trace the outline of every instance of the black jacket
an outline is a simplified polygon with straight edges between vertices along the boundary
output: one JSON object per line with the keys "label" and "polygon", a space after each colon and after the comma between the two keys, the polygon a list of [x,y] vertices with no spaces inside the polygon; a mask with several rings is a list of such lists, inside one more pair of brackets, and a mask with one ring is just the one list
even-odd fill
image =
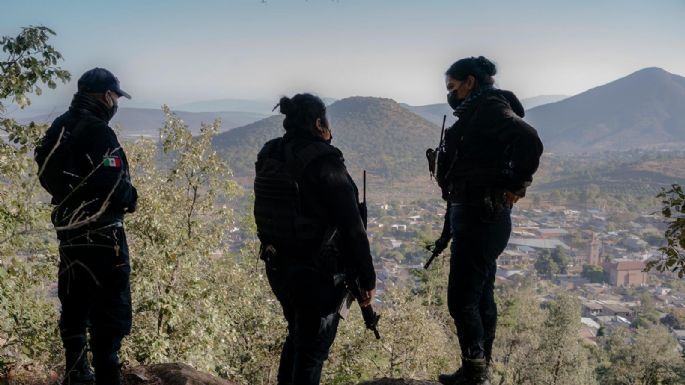
{"label": "black jacket", "polygon": [[[297,154],[300,150],[313,144],[328,147],[330,155],[320,157],[306,165],[298,181],[302,215],[306,217],[317,218],[325,227],[336,228],[338,237],[336,244],[339,249],[341,262],[349,276],[358,278],[362,289],[369,290],[375,287],[376,277],[366,231],[363,225],[358,204],[358,189],[347,172],[340,150],[312,136],[295,136],[287,134],[283,138],[267,143],[258,158],[275,157],[285,160],[285,144],[291,145],[293,153]],[[294,253],[306,253],[319,251],[322,240],[310,243],[311,250],[306,250],[306,246]],[[273,148],[270,153],[266,154],[268,146]],[[259,174],[260,160],[257,161],[257,171]]]}
{"label": "black jacket", "polygon": [[36,149],[36,159],[40,165],[46,158],[63,129],[73,133],[70,142],[72,168],[63,177],[72,192],[65,198],[58,200],[54,197],[52,203],[56,206],[52,215],[53,224],[58,227],[80,222],[102,224],[122,220],[124,213],[135,211],[137,203],[137,191],[131,182],[127,157],[113,130],[108,126],[109,112],[103,104],[84,95],[76,94],[68,111],[55,120]]}
{"label": "black jacket", "polygon": [[531,184],[533,175],[537,170],[543,150],[543,146],[535,129],[523,120],[524,110],[517,98],[510,91],[492,90],[487,91],[476,100],[472,108],[465,112],[454,125],[447,130],[445,136],[445,151],[440,154],[437,178],[447,200],[461,202],[480,199],[484,191],[495,189],[512,192],[524,197],[526,188]]}

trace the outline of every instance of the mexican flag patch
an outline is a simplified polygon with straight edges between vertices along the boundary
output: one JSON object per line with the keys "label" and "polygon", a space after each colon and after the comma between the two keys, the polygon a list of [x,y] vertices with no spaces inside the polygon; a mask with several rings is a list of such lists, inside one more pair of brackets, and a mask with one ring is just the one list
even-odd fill
{"label": "mexican flag patch", "polygon": [[121,158],[120,158],[116,156],[109,156],[103,158],[103,166],[105,167],[120,168],[121,166]]}

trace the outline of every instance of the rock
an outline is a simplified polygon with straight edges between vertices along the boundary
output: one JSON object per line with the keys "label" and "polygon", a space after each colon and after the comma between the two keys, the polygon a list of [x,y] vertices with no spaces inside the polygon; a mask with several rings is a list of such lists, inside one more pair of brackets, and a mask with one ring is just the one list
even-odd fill
{"label": "rock", "polygon": [[399,379],[384,378],[361,383],[357,385],[441,385],[437,382],[425,381],[405,379]]}
{"label": "rock", "polygon": [[140,366],[125,371],[124,377],[126,385],[236,385],[236,384],[196,370],[188,365],[176,363],[171,363],[167,364],[159,364],[147,366]]}

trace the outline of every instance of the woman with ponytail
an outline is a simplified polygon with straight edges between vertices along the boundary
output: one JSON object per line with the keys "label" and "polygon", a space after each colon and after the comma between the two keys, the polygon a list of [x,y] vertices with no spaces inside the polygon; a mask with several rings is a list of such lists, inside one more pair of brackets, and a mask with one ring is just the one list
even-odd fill
{"label": "woman with ponytail", "polygon": [[336,335],[339,320],[338,307],[346,291],[346,284],[357,288],[360,306],[369,306],[374,296],[376,278],[366,233],[360,213],[357,188],[346,170],[341,152],[331,145],[332,135],[324,104],[319,97],[309,94],[298,94],[291,98],[283,97],[277,106],[285,117],[283,123],[285,134],[266,143],[260,152],[256,163],[255,194],[254,210],[258,236],[261,243],[260,256],[265,262],[267,276],[271,287],[282,308],[289,329],[282,351],[278,375],[278,385],[317,385],[320,381],[322,367]]}
{"label": "woman with ponytail", "polygon": [[448,291],[448,307],[457,329],[462,365],[455,373],[439,375],[439,381],[446,385],[468,384],[473,385],[489,384],[487,372],[492,359],[492,349],[496,331],[497,311],[494,296],[494,285],[497,259],[506,246],[511,232],[511,209],[518,200],[523,197],[538,167],[543,147],[535,129],[523,121],[524,109],[514,93],[495,88],[493,76],[497,73],[496,65],[484,56],[461,59],[451,65],[446,72],[447,100],[459,120],[446,131],[444,151],[439,154],[437,179],[443,191],[443,196],[448,202],[448,215],[452,239]]}

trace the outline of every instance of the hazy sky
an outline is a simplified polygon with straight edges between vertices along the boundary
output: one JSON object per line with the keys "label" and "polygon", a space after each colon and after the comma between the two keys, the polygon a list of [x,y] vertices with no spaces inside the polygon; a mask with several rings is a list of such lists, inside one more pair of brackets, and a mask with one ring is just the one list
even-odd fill
{"label": "hazy sky", "polygon": [[[427,0],[241,0],[184,1],[174,0],[87,0],[0,0],[0,35],[16,35],[22,26],[43,24],[52,28],[59,34],[51,41],[65,57],[63,64],[75,77],[95,65],[109,68],[121,79],[122,87],[135,97],[128,105],[154,105],[220,98],[246,98],[275,99],[280,95],[304,90],[335,98],[359,95],[388,97],[415,105],[445,101],[443,72],[457,58],[483,54],[499,64],[498,85],[526,97],[544,94],[574,94],[610,81],[644,67],[657,66],[685,76],[685,0],[578,0],[572,1],[538,0],[497,1]],[[76,82],[46,96],[45,101],[73,94]]]}

